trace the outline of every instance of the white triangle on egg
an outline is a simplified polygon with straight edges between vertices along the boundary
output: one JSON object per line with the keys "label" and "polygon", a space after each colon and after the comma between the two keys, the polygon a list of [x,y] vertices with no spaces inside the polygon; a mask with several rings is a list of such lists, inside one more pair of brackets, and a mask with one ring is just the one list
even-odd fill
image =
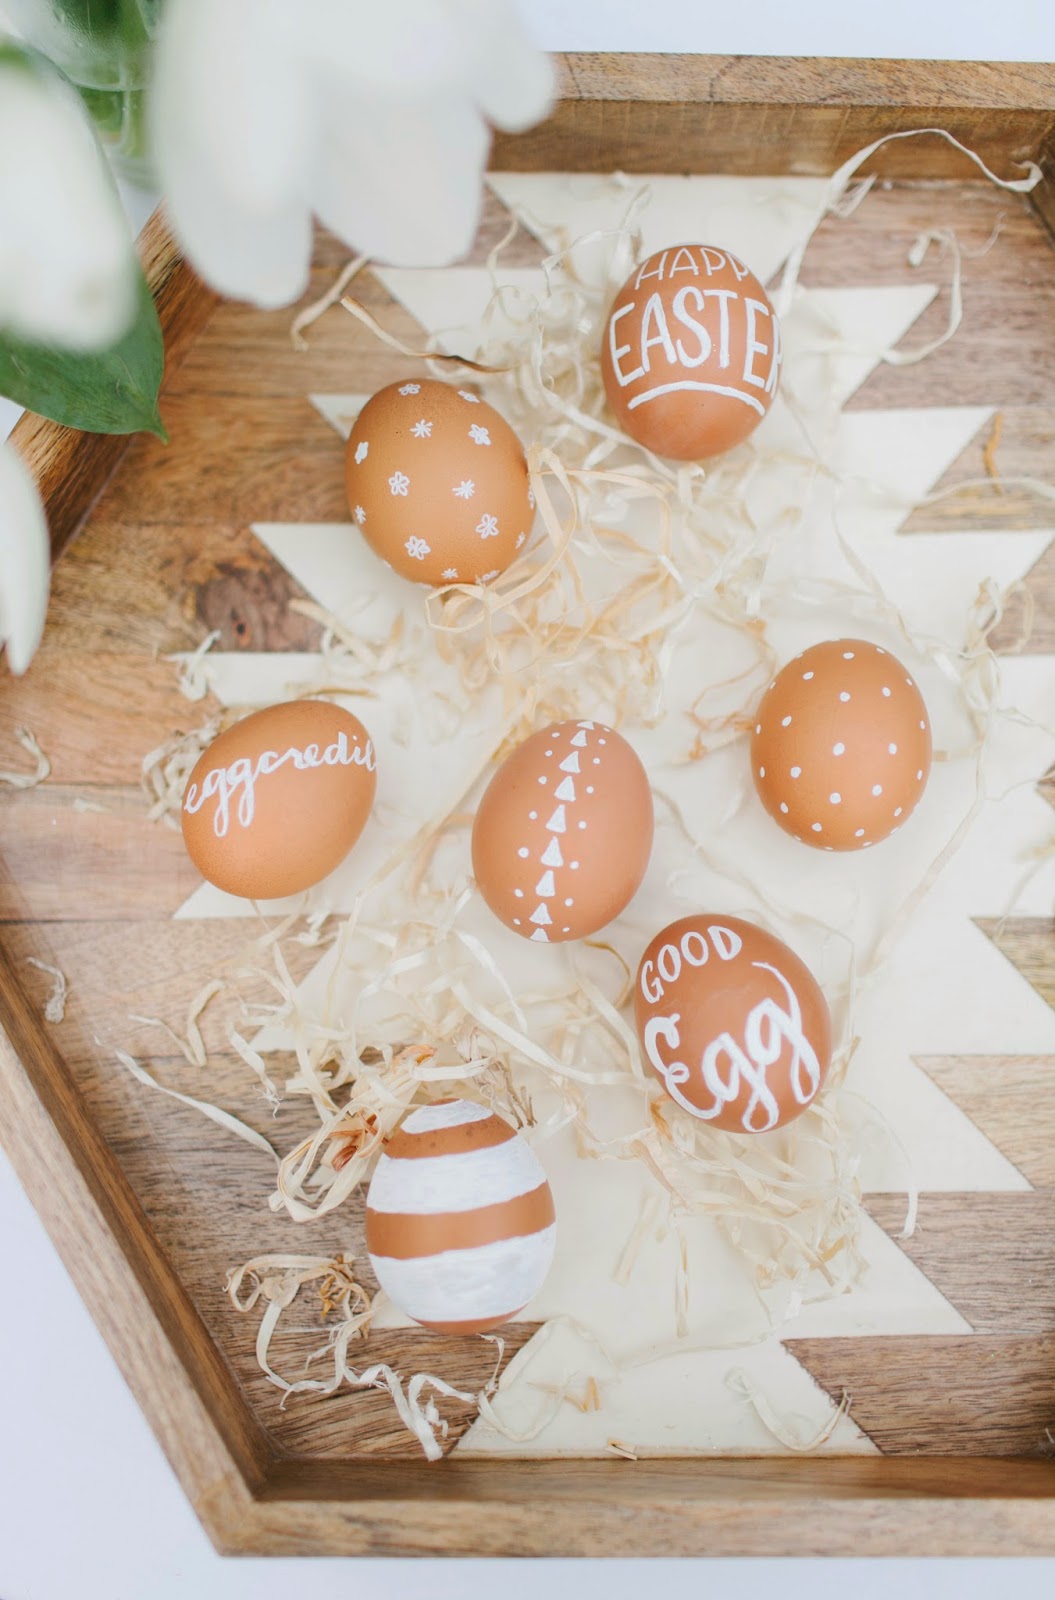
{"label": "white triangle on egg", "polygon": [[556,892],[553,870],[546,870],[535,887],[535,893],[542,899],[554,896]]}
{"label": "white triangle on egg", "polygon": [[573,802],[576,798],[574,783],[571,777],[567,777],[562,782],[555,792],[555,797],[559,800],[567,802]]}
{"label": "white triangle on egg", "polygon": [[547,829],[555,833],[564,833],[566,830],[566,815],[563,803],[556,808],[546,825]]}
{"label": "white triangle on egg", "polygon": [[542,864],[551,867],[562,867],[564,863],[558,840],[554,836],[549,842],[546,849],[541,858]]}
{"label": "white triangle on egg", "polygon": [[[560,770],[567,773],[578,774],[580,770],[579,760],[577,752],[574,752],[560,763]],[[575,739],[571,742],[575,743]]]}

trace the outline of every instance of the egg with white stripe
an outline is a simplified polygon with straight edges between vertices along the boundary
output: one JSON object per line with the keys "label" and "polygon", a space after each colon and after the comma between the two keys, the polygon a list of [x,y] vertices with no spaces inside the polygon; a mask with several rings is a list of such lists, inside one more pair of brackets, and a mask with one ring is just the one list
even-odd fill
{"label": "egg with white stripe", "polygon": [[515,748],[495,773],[479,804],[472,833],[472,861],[477,884],[487,905],[511,930],[536,943],[557,943],[591,936],[620,915],[639,888],[650,860],[654,825],[652,794],[647,772],[630,744],[611,727],[591,719],[553,723]]}
{"label": "egg with white stripe", "polygon": [[453,1100],[412,1110],[388,1142],[375,1170],[367,1196],[366,1245],[379,1284],[399,1309],[421,1325],[441,1333],[483,1333],[515,1317],[542,1288],[555,1247],[555,1214],[551,1191],[541,1164],[527,1141],[504,1119],[471,1101]]}

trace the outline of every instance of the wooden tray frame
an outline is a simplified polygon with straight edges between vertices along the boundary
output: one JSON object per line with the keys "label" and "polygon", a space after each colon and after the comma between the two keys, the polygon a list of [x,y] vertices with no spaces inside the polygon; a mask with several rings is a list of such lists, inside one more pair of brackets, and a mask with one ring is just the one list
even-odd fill
{"label": "wooden tray frame", "polygon": [[[1055,1461],[947,1458],[473,1461],[308,1467],[279,1454],[238,1394],[201,1318],[174,1273],[123,1171],[90,1116],[68,1070],[0,944],[0,1139],[214,1544],[227,1553],[496,1555],[1055,1554]],[[562,97],[549,121],[525,135],[495,141],[495,169],[828,174],[858,147],[899,128],[942,126],[999,170],[1030,157],[1045,171],[1032,202],[1050,229],[1055,223],[1055,71],[1047,66],[656,56],[561,57]],[[74,535],[123,457],[128,440],[78,433],[26,415],[13,436],[43,489],[56,556]],[[140,249],[158,303],[171,371],[205,323],[216,301],[181,259],[158,215],[145,228]],[[955,179],[976,174],[952,146],[937,138],[888,145],[879,159],[883,175]]]}

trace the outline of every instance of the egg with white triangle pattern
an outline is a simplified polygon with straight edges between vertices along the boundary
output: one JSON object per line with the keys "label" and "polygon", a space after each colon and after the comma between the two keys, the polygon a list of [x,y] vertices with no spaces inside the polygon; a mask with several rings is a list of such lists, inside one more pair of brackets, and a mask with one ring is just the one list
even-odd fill
{"label": "egg with white triangle pattern", "polygon": [[542,944],[587,938],[621,915],[644,879],[653,843],[654,820],[651,787],[642,763],[627,740],[606,724],[585,719],[554,723],[525,740],[502,762],[482,797],[472,829],[472,861],[478,887],[489,908],[509,928],[526,939]]}

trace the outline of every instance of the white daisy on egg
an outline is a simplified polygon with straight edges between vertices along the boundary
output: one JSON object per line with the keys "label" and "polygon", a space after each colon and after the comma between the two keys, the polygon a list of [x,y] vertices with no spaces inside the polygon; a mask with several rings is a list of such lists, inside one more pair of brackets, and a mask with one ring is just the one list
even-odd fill
{"label": "white daisy on egg", "polygon": [[491,442],[488,429],[482,425],[474,424],[469,427],[469,434],[475,444],[489,446]]}
{"label": "white daisy on egg", "polygon": [[411,536],[404,545],[407,552],[413,559],[423,560],[425,556],[431,553],[431,548],[425,540],[419,537]]}
{"label": "white daisy on egg", "polygon": [[431,436],[433,426],[432,422],[422,419],[413,426],[411,430],[413,436],[419,438],[427,438]]}
{"label": "white daisy on egg", "polygon": [[409,487],[409,477],[398,469],[388,480],[390,490],[393,496],[407,496]]}

